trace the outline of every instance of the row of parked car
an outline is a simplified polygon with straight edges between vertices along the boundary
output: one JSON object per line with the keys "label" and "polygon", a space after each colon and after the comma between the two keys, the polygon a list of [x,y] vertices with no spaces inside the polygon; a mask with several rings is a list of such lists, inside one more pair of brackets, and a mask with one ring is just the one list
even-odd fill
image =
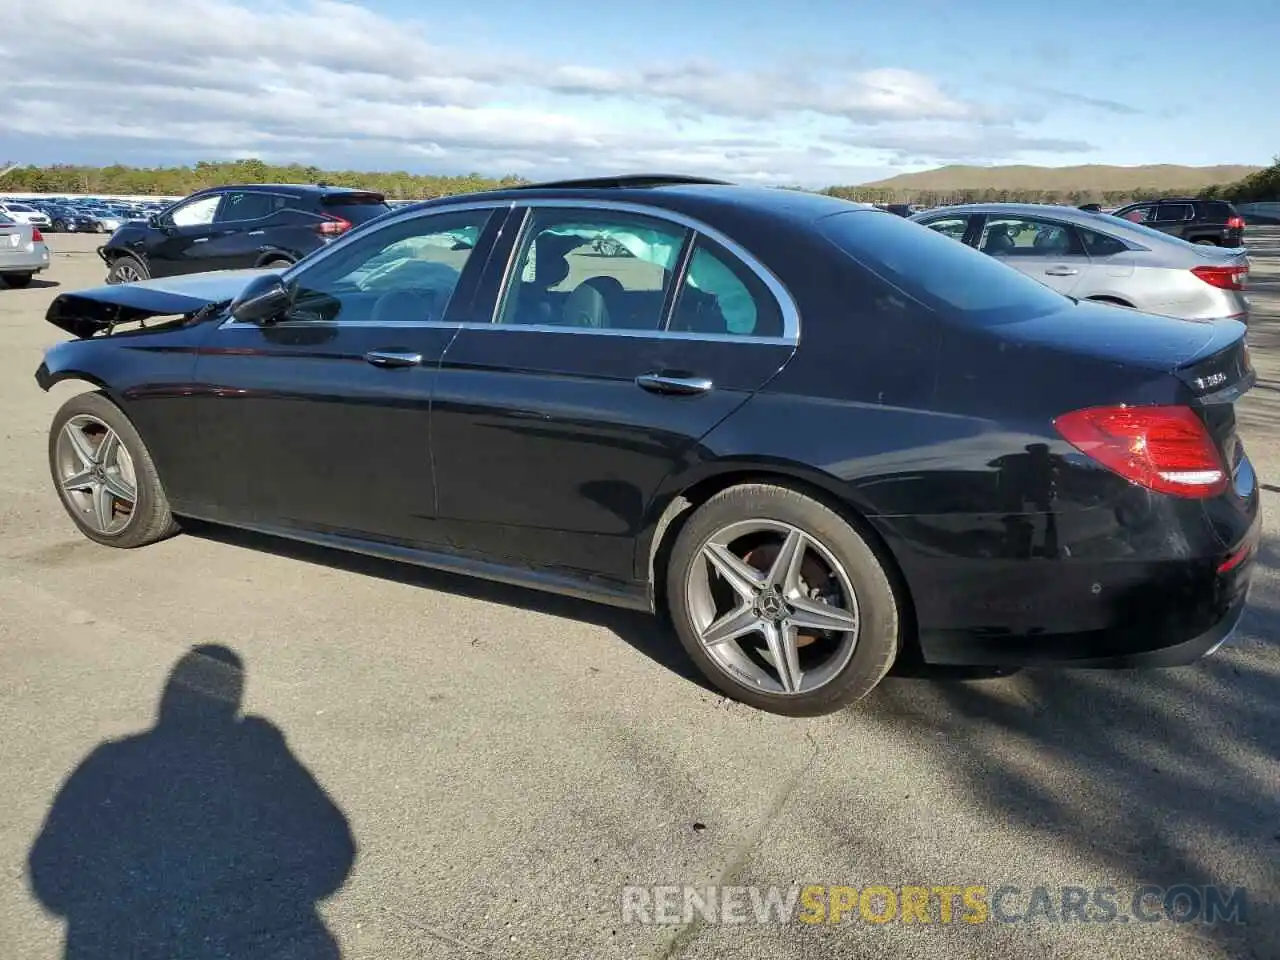
{"label": "row of parked car", "polygon": [[24,223],[48,232],[69,232],[112,233],[125,223],[145,220],[150,216],[163,211],[167,205],[158,201],[130,202],[88,197],[35,197],[16,199],[0,198],[0,213],[17,223]]}

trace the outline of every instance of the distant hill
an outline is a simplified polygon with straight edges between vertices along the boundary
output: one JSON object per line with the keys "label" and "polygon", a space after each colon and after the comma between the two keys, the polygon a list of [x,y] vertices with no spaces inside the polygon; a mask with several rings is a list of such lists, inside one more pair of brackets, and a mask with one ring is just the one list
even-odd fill
{"label": "distant hill", "polygon": [[960,191],[1003,190],[1103,193],[1122,191],[1148,191],[1164,193],[1174,191],[1196,192],[1211,185],[1233,183],[1264,168],[1256,166],[1230,165],[1199,167],[1171,165],[1119,166],[1090,164],[1060,167],[1042,167],[1026,165],[986,166],[951,165],[858,185],[862,188],[880,189],[901,192],[927,191],[945,193]]}

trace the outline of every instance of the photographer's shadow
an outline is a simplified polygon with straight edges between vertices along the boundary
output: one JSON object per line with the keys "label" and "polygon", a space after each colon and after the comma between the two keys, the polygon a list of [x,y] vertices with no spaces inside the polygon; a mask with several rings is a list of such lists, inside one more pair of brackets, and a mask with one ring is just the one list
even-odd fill
{"label": "photographer's shadow", "polygon": [[64,784],[29,855],[31,887],[45,908],[67,920],[65,958],[297,958],[336,960],[340,950],[315,909],[317,902],[342,888],[355,860],[355,844],[345,816],[289,748],[282,733],[265,718],[240,716],[243,682],[241,658],[223,646],[195,646],[176,663],[162,696],[155,726],[146,732],[96,747]]}

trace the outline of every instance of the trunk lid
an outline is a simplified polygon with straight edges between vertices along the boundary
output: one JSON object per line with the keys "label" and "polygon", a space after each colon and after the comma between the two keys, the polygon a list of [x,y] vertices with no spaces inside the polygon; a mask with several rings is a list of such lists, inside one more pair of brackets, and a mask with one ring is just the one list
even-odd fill
{"label": "trunk lid", "polygon": [[1075,303],[1068,302],[1064,309],[1033,318],[1002,324],[995,328],[1002,338],[1033,346],[1063,351],[1161,372],[1171,372],[1214,351],[1216,343],[1224,346],[1236,335],[1243,337],[1246,327],[1234,321],[1196,321],[1147,314],[1127,308],[1086,301]]}

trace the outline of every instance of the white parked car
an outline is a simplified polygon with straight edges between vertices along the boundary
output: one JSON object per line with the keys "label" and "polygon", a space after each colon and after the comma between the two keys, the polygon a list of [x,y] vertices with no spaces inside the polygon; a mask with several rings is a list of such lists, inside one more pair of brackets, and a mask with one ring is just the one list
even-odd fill
{"label": "white parked car", "polygon": [[29,204],[16,201],[0,201],[0,212],[16,223],[21,223],[46,229],[51,227],[51,220],[46,214]]}

